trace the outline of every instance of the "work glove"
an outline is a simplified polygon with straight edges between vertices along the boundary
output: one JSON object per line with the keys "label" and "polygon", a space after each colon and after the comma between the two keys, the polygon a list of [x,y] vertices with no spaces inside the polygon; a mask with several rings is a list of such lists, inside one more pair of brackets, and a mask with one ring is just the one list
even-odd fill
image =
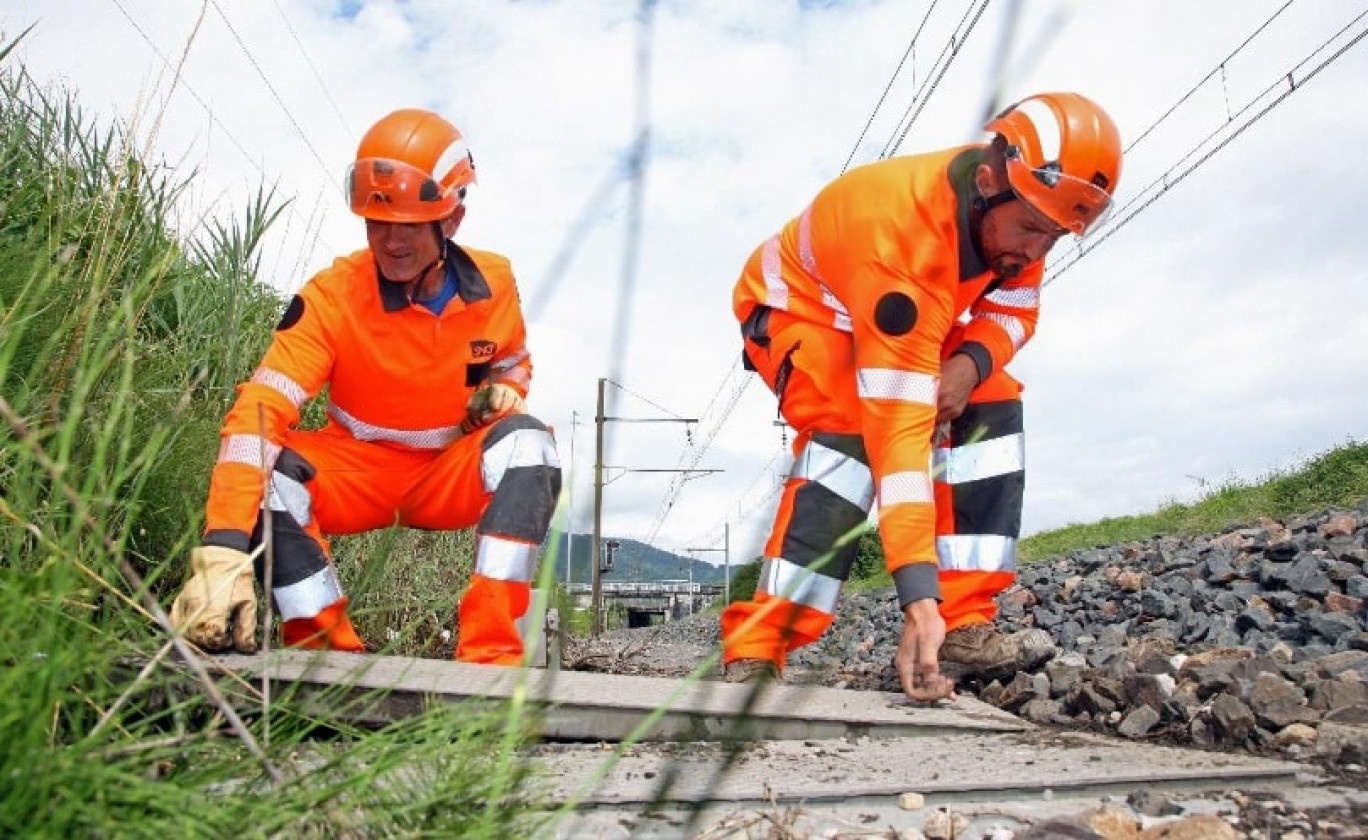
{"label": "work glove", "polygon": [[218,652],[232,648],[241,653],[256,652],[257,600],[254,585],[254,567],[249,555],[241,551],[221,546],[203,546],[193,550],[191,556],[191,575],[172,604],[171,621],[188,640],[206,652]]}
{"label": "work glove", "polygon": [[523,397],[513,387],[499,383],[491,383],[474,392],[467,403],[467,414],[461,425],[462,432],[468,434],[478,429],[489,425],[511,414],[526,414],[526,407]]}

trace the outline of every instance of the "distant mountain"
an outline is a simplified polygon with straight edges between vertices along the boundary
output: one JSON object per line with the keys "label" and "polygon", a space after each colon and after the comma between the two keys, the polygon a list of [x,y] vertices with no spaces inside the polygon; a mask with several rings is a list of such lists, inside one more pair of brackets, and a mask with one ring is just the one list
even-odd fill
{"label": "distant mountain", "polygon": [[[720,553],[713,553],[716,562],[666,552],[632,539],[604,536],[602,541],[617,540],[620,545],[616,551],[613,569],[602,574],[602,581],[629,582],[651,582],[665,580],[689,580],[691,565],[694,583],[723,584],[724,576]],[[572,583],[591,583],[592,568],[590,564],[593,540],[592,534],[573,534]],[[544,561],[550,561],[554,555],[556,566],[556,580],[561,583],[566,581],[567,535],[559,534],[558,541],[549,541],[543,553]]]}

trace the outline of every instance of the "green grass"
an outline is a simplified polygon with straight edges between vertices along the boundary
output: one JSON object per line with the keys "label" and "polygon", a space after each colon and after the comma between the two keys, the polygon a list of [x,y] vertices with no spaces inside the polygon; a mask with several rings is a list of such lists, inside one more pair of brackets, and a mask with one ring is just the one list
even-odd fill
{"label": "green grass", "polygon": [[[535,709],[513,702],[500,709],[441,707],[376,731],[316,719],[280,685],[269,706],[255,688],[222,681],[223,702],[184,665],[157,618],[183,579],[186,551],[199,540],[204,500],[223,413],[268,342],[283,301],[257,280],[260,242],[283,208],[270,191],[259,192],[237,221],[216,221],[184,238],[171,232],[187,183],[138,158],[120,126],[96,130],[67,93],[38,90],[9,58],[14,44],[0,47],[0,747],[0,837],[345,837],[414,836],[493,838],[528,836],[555,823],[515,755],[535,733]],[[335,541],[336,558],[363,636],[393,654],[449,657],[457,601],[469,578],[471,534],[389,530]],[[1230,484],[1191,505],[1033,536],[1023,542],[1023,555],[1036,557],[1167,533],[1214,531],[1251,519],[1356,504],[1368,494],[1368,450],[1351,442],[1257,485]],[[852,587],[888,585],[876,534],[862,534]],[[738,568],[732,596],[745,598],[758,566]],[[544,566],[539,588],[554,592],[553,557]],[[337,694],[333,705],[376,701]]]}
{"label": "green grass", "polygon": [[[13,43],[0,53],[0,544],[0,837],[336,837],[423,836],[493,838],[529,835],[548,819],[513,752],[531,736],[532,710],[516,703],[494,711],[444,707],[374,732],[315,719],[279,685],[270,705],[252,688],[223,681],[221,701],[186,668],[152,613],[165,607],[182,580],[187,549],[196,543],[223,412],[267,345],[283,301],[256,280],[260,239],[283,208],[269,193],[260,193],[239,219],[190,232],[188,243],[170,232],[185,185],[137,158],[121,128],[94,130],[67,93],[38,90],[9,59]],[[383,532],[336,543],[363,632],[396,651],[437,656],[469,572],[469,535]]]}
{"label": "green grass", "polygon": [[1028,537],[1020,545],[1022,559],[1028,562],[1066,553],[1078,549],[1131,542],[1159,535],[1192,536],[1220,532],[1265,517],[1279,519],[1329,508],[1354,508],[1368,498],[1368,445],[1350,441],[1315,456],[1292,468],[1270,472],[1257,482],[1229,481],[1190,504],[1171,503],[1150,514],[1104,519],[1092,524],[1078,524]]}

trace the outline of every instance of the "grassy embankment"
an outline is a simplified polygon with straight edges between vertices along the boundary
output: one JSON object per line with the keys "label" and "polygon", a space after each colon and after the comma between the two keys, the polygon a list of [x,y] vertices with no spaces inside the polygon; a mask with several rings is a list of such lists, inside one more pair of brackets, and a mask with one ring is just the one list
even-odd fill
{"label": "grassy embankment", "polygon": [[[513,757],[531,722],[531,711],[516,703],[494,714],[447,707],[378,732],[318,723],[277,684],[269,701],[258,686],[220,681],[221,698],[188,672],[157,619],[183,578],[186,551],[196,542],[222,414],[268,342],[283,301],[257,278],[260,238],[284,208],[271,192],[261,191],[237,222],[184,222],[178,204],[189,182],[141,159],[126,128],[97,128],[66,91],[39,90],[10,57],[12,42],[0,52],[0,518],[0,837],[415,836],[494,838],[529,835],[551,817],[532,807],[536,792]],[[469,561],[468,535],[421,535],[395,531],[336,543],[362,634],[393,652],[429,652],[442,646]],[[323,734],[327,749],[305,746]]]}

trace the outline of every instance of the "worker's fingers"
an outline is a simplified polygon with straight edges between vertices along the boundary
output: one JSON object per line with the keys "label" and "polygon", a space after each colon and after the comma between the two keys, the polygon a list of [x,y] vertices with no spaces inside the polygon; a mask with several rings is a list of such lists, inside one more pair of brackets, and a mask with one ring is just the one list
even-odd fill
{"label": "worker's fingers", "polygon": [[940,672],[936,659],[933,655],[929,662],[924,662],[915,667],[913,673],[913,690],[909,695],[912,699],[925,700],[935,700],[952,698],[954,694],[954,682]]}
{"label": "worker's fingers", "polygon": [[941,624],[938,619],[927,622],[916,621],[909,617],[897,653],[897,669],[904,694],[914,701],[930,701],[954,697],[954,682],[939,672],[938,653],[944,634],[940,630]]}

